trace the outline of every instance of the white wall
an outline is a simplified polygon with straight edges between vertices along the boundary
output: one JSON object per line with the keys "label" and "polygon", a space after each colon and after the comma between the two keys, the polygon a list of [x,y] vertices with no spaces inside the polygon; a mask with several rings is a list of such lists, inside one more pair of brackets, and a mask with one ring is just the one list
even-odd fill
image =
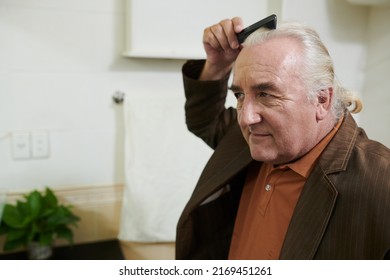
{"label": "white wall", "polygon": [[[148,85],[138,82],[138,77],[144,74],[156,74],[154,83],[158,84],[168,79],[176,85],[181,85],[179,71],[182,61],[129,59],[121,56],[124,40],[124,9],[122,0],[68,0],[60,1],[38,0],[0,0],[0,189],[12,190],[41,187],[45,185],[53,186],[94,185],[123,183],[123,136],[122,107],[112,103],[112,96],[115,91],[121,90],[129,94],[142,94]],[[12,133],[16,131],[29,132],[42,130],[48,132],[50,141],[50,157],[41,159],[14,160],[11,149],[12,141]],[[182,89],[177,86],[177,96],[182,96]],[[158,94],[164,94],[163,87]]]}
{"label": "white wall", "polygon": [[[134,59],[121,57],[124,45],[124,1],[120,0],[0,0],[0,190],[11,190],[45,186],[105,185],[123,183],[123,136],[122,107],[113,104],[111,97],[115,91],[121,90],[130,96],[144,93],[150,86],[140,82],[137,77],[144,75],[155,75],[154,85],[169,81],[173,88],[161,88],[157,94],[165,94],[167,90],[182,99],[180,68],[183,60]],[[269,12],[277,12],[281,19],[293,19],[306,22],[317,28],[327,45],[334,59],[338,76],[345,85],[359,92],[363,91],[365,76],[367,22],[371,23],[370,30],[375,30],[374,26],[389,26],[388,14],[379,9],[371,13],[369,7],[352,5],[343,0],[270,0]],[[48,132],[50,139],[50,157],[42,159],[14,160],[11,149],[13,131],[31,132],[42,130]],[[389,40],[369,45],[370,54],[377,53],[376,47],[381,49],[379,56],[369,60],[370,69],[384,67],[384,73],[388,73],[389,63],[376,66],[376,62],[387,56]],[[382,95],[389,88],[387,76],[382,75],[381,86],[371,91],[371,84],[375,82],[376,74],[368,73],[370,94],[377,94],[374,104],[382,103],[382,109],[388,99]],[[378,135],[383,130],[382,115],[373,114],[377,107],[369,104],[368,95],[364,97],[368,107],[376,108],[368,111],[380,126],[372,133],[388,141],[389,135]],[[371,42],[376,42],[382,35],[371,32]],[[192,34],[200,39],[202,34]]]}
{"label": "white wall", "polygon": [[390,104],[390,41],[390,6],[384,6],[372,7],[370,11],[368,39],[368,56],[366,70],[366,83],[364,89],[364,99],[363,124],[369,137],[379,141],[390,147],[390,112],[389,108]]}

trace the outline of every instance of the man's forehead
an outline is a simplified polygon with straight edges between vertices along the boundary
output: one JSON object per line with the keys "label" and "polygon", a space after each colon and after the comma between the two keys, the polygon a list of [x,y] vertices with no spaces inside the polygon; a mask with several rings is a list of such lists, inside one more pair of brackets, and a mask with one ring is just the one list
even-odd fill
{"label": "man's forehead", "polygon": [[288,39],[290,38],[275,38],[281,40],[272,40],[256,45],[243,48],[237,58],[233,68],[233,80],[238,77],[244,74],[247,76],[253,75],[261,73],[274,72],[277,70],[292,71],[296,71],[303,64],[303,56],[299,44],[291,44],[293,45],[284,44],[283,39]]}
{"label": "man's forehead", "polygon": [[262,42],[255,43],[252,45],[247,45],[243,47],[238,56],[236,60],[236,64],[242,60],[246,59],[248,56],[251,61],[256,61],[256,59],[266,59],[271,61],[279,58],[283,58],[286,54],[293,55],[302,54],[302,49],[301,45],[296,38],[288,37],[275,37]]}

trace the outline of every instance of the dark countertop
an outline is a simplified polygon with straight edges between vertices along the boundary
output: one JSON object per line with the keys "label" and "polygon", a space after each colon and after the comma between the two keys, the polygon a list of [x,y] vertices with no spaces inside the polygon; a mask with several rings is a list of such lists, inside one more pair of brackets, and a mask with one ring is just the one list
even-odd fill
{"label": "dark countertop", "polygon": [[[106,240],[97,242],[73,245],[74,246],[67,246],[55,247],[53,250],[53,255],[49,260],[124,260],[124,256],[120,246],[120,242],[117,240]],[[27,259],[27,252],[22,251],[20,252],[12,253],[0,254],[0,260],[23,260]]]}

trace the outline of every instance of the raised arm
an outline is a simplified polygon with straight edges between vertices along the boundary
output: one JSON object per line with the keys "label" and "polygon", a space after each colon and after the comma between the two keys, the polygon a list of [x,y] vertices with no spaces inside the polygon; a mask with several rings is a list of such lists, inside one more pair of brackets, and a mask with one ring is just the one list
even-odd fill
{"label": "raised arm", "polygon": [[188,61],[183,67],[183,72],[184,86],[186,97],[185,112],[186,110],[186,121],[188,129],[207,143],[210,147],[215,148],[230,126],[236,122],[236,110],[232,108],[226,109],[225,104],[227,92],[227,85],[230,72],[240,50],[240,46],[235,35],[242,30],[242,22],[240,18],[234,18],[231,20],[224,20],[205,29],[203,37],[203,44],[207,56],[206,61]]}

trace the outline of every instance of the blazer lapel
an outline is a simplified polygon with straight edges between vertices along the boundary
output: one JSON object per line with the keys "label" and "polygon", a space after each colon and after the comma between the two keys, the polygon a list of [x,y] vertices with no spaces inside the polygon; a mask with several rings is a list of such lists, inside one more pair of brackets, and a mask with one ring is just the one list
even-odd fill
{"label": "blazer lapel", "polygon": [[235,176],[251,162],[253,161],[250,154],[249,148],[245,140],[242,136],[239,126],[236,124],[229,132],[219,144],[217,148],[208,162],[201,175],[195,190],[189,203],[186,208],[186,210],[191,211],[198,206],[214,193],[226,186],[230,179]]}
{"label": "blazer lapel", "polygon": [[287,232],[280,256],[281,259],[312,259],[319,245],[331,215],[337,196],[337,191],[324,174],[321,169],[317,166],[313,171],[306,184],[296,207]]}
{"label": "blazer lapel", "polygon": [[358,134],[358,127],[348,112],[339,130],[322,155],[307,181],[297,204],[287,232],[280,256],[281,259],[313,259],[324,234],[336,202],[338,193],[336,188],[337,172],[341,172],[345,171],[355,141]]}

